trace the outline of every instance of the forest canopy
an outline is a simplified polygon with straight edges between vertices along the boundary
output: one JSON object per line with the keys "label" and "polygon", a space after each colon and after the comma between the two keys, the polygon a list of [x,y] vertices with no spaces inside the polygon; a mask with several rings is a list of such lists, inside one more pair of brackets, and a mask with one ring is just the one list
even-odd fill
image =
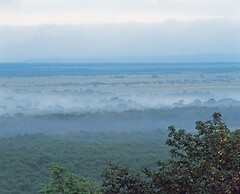
{"label": "forest canopy", "polygon": [[[1,156],[0,165],[1,169],[0,180],[0,193],[83,193],[81,194],[100,193],[112,194],[116,193],[125,194],[190,193],[240,193],[240,129],[230,130],[222,120],[220,113],[213,113],[213,119],[205,122],[201,121],[196,122],[196,132],[188,132],[182,129],[178,130],[173,126],[168,127],[168,137],[163,131],[120,133],[90,133],[86,132],[66,134],[62,136],[47,136],[39,134],[31,135],[26,135],[9,138],[0,138],[0,146]],[[107,166],[107,161],[110,161]]]}
{"label": "forest canopy", "polygon": [[153,171],[146,168],[140,172],[135,172],[126,168],[111,164],[109,170],[103,174],[103,190],[105,194],[116,193],[142,194],[151,193],[215,193],[225,194],[228,193],[240,193],[240,130],[230,131],[222,120],[220,113],[213,113],[213,120],[204,122],[200,121],[196,122],[196,127],[197,133],[193,134],[189,133],[182,129],[176,130],[174,126],[169,126],[169,138],[166,142],[167,145],[171,147],[171,159],[167,162],[157,162],[158,169]]}

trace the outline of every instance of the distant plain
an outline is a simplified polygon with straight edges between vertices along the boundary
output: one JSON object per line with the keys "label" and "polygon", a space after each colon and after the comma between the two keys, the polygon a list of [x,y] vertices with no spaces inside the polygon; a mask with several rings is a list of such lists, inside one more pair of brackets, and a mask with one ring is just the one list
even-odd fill
{"label": "distant plain", "polygon": [[121,63],[93,64],[40,64],[20,63],[18,64],[0,64],[1,71],[0,76],[0,116],[1,136],[9,136],[26,133],[46,133],[50,134],[63,133],[70,131],[149,131],[159,129],[165,129],[172,124],[194,131],[194,121],[209,118],[214,111],[223,111],[223,118],[230,122],[232,127],[240,126],[239,117],[235,114],[240,108],[240,63],[210,63],[151,64]]}

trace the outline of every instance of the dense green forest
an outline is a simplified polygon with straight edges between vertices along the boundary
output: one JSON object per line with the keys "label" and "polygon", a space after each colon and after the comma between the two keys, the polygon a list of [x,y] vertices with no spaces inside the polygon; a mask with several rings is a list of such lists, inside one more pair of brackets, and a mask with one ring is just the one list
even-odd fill
{"label": "dense green forest", "polygon": [[179,193],[183,194],[202,193],[213,194],[211,193],[223,194],[240,193],[240,129],[230,131],[224,122],[222,121],[220,113],[213,113],[213,119],[205,122],[200,121],[196,122],[196,134],[189,133],[182,129],[176,130],[174,126],[169,126],[169,134],[166,143],[170,148],[171,159],[167,162],[161,161],[157,162],[158,170],[151,170],[147,168],[141,171],[135,171],[116,165],[110,165],[110,169],[103,174],[103,192],[106,194],[118,193],[123,194],[153,194],[160,193],[166,194]]}
{"label": "dense green forest", "polygon": [[89,194],[93,193],[98,194],[102,193],[107,194],[167,194],[178,193],[182,194],[203,193],[236,194],[240,193],[240,129],[230,130],[222,120],[220,113],[213,113],[213,119],[205,122],[201,121],[196,121],[196,132],[192,133],[188,132],[183,129],[178,130],[173,126],[168,127],[168,136],[161,131],[126,133],[127,132],[118,133],[114,132],[110,133],[90,133],[86,132],[76,133],[71,133],[60,136],[29,135],[19,136],[13,138],[1,139],[1,178],[0,193],[36,193]]}
{"label": "dense green forest", "polygon": [[86,178],[99,184],[101,179],[100,175],[106,168],[109,161],[138,170],[145,166],[153,168],[156,160],[167,160],[168,156],[168,149],[164,143],[166,139],[166,134],[161,131],[141,132],[133,132],[129,133],[125,132],[92,133],[81,131],[83,132],[72,132],[67,134],[56,136],[48,136],[40,134],[24,135],[8,138],[0,138],[0,151],[1,155],[0,164],[0,193],[37,193],[49,183],[50,179],[49,164],[54,163],[65,166],[72,172],[82,178]]}
{"label": "dense green forest", "polygon": [[169,126],[169,134],[166,143],[170,148],[171,159],[166,162],[160,161],[157,162],[158,169],[151,169],[146,167],[138,171],[110,163],[108,169],[102,174],[103,180],[101,187],[97,188],[94,184],[82,179],[71,173],[65,167],[51,164],[52,178],[50,184],[40,193],[72,193],[89,194],[93,193],[118,194],[170,194],[175,193],[186,194],[205,193],[210,194],[214,193],[221,194],[240,194],[240,130],[230,131],[224,122],[222,121],[220,113],[213,113],[213,120],[204,122],[200,121],[196,122],[196,129],[197,133],[192,134],[182,129],[176,130],[174,126]]}

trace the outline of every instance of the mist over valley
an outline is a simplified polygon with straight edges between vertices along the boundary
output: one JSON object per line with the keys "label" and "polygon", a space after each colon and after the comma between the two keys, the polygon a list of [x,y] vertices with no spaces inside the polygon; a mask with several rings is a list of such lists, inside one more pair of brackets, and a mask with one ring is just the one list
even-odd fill
{"label": "mist over valley", "polygon": [[167,127],[173,124],[178,127],[193,131],[194,129],[195,121],[208,119],[214,112],[222,112],[226,121],[233,127],[239,126],[238,112],[240,108],[240,63],[208,63],[150,64],[108,64],[32,64],[1,64],[1,68],[6,70],[0,78],[0,118],[0,136],[13,136],[27,133],[62,134],[72,131],[106,131],[153,131],[159,129],[166,131]]}

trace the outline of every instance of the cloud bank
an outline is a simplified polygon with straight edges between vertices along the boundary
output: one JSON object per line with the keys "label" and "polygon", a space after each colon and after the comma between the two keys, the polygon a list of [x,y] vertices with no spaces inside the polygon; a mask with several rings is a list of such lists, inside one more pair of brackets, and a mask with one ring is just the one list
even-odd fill
{"label": "cloud bank", "polygon": [[165,55],[183,55],[208,54],[240,54],[240,0],[203,0],[199,1],[193,0],[119,0],[0,0],[0,62],[6,61],[11,62],[28,59],[55,58],[87,58],[126,57],[157,57]]}
{"label": "cloud bank", "polygon": [[128,56],[135,57],[155,57],[167,55],[180,55],[211,54],[223,54],[240,53],[240,26],[238,21],[232,20],[214,19],[216,20],[205,20],[182,22],[170,20],[160,24],[141,24],[137,23],[115,24],[81,25],[52,25],[30,26],[0,26],[0,61],[19,61],[27,59],[56,58],[93,58],[124,57]]}

